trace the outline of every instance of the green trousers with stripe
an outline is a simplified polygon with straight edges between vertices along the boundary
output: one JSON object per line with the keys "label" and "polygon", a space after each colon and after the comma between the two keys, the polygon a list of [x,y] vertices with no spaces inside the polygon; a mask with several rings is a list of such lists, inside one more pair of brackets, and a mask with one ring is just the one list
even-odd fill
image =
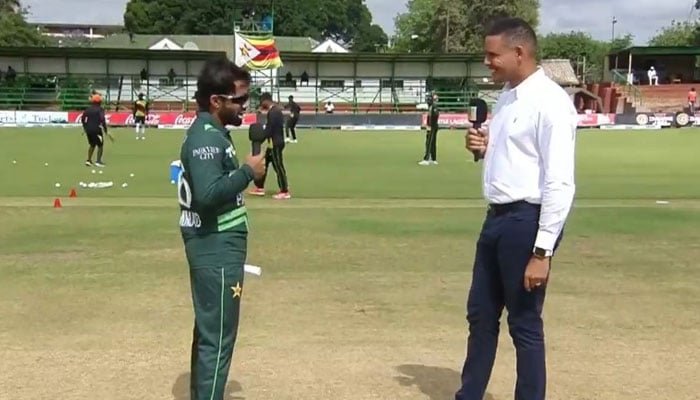
{"label": "green trousers with stripe", "polygon": [[[189,239],[186,244],[190,266],[190,280],[195,319],[193,334],[191,361],[191,380],[190,384],[191,400],[223,400],[238,331],[239,317],[244,276],[244,265],[246,257],[246,236],[222,233]],[[197,253],[201,254],[201,263],[197,259]]]}

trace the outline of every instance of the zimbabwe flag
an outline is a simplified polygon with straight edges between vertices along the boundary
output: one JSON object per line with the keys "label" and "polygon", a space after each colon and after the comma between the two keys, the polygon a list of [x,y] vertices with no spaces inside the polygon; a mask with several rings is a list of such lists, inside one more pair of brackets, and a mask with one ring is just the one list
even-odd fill
{"label": "zimbabwe flag", "polygon": [[246,68],[250,70],[267,70],[280,68],[283,64],[278,51],[276,47],[274,38],[271,34],[263,35],[246,35],[235,32],[234,50],[235,58],[235,62],[238,66]]}

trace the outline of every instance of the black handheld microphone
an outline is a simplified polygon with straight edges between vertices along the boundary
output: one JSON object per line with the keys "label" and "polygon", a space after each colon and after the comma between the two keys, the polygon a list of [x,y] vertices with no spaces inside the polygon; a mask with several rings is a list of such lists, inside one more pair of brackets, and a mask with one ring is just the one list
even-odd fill
{"label": "black handheld microphone", "polygon": [[[471,98],[469,105],[469,114],[468,119],[474,129],[479,129],[484,122],[486,121],[488,112],[488,107],[486,101],[482,99],[478,98]],[[474,156],[474,160],[476,163],[479,159],[479,151],[473,151]]]}
{"label": "black handheld microphone", "polygon": [[260,154],[261,150],[262,144],[266,138],[265,131],[263,125],[257,122],[249,125],[249,139],[252,145],[252,153],[254,156]]}

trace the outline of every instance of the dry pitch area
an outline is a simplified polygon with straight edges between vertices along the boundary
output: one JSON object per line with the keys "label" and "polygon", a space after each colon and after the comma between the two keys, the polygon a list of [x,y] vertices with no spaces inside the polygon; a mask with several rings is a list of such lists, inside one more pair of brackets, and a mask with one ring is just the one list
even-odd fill
{"label": "dry pitch area", "polygon": [[[263,277],[246,276],[241,327],[229,383],[229,399],[357,400],[372,399],[450,399],[458,385],[466,338],[465,303],[475,242],[485,210],[479,200],[479,167],[470,162],[458,132],[443,132],[439,139],[439,167],[417,167],[424,137],[416,133],[339,133],[301,131],[298,145],[289,145],[286,155],[294,199],[284,204],[267,199],[248,199],[253,221],[249,262],[263,266]],[[187,270],[177,228],[177,203],[168,175],[168,164],[177,157],[182,131],[150,132],[147,142],[135,142],[129,130],[116,131],[117,143],[108,147],[104,173],[100,175],[83,166],[84,138],[72,129],[0,130],[0,326],[0,399],[165,399],[186,400],[192,315]],[[628,133],[583,131],[579,137],[578,168],[579,198],[555,263],[545,311],[549,372],[549,398],[567,400],[698,399],[700,362],[700,191],[697,162],[700,132],[694,130]],[[489,391],[490,400],[512,399],[514,356],[504,317],[500,348]],[[90,179],[130,183],[127,189],[79,190],[76,200],[66,197],[70,188]],[[248,150],[243,134],[235,134],[240,154]],[[55,196],[61,196],[64,208],[51,208]],[[269,189],[275,189],[274,176],[270,176]]]}

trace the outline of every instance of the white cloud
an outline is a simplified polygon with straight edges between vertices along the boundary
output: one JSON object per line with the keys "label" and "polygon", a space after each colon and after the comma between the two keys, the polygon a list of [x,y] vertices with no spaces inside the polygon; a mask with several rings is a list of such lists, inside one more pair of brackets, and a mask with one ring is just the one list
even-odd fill
{"label": "white cloud", "polygon": [[[661,27],[668,25],[671,20],[684,20],[698,17],[698,13],[693,8],[695,0],[627,0],[541,0],[540,19],[540,32],[545,33],[554,31],[565,32],[572,30],[580,30],[588,32],[595,38],[609,40],[612,33],[612,16],[616,17],[618,21],[615,27],[616,36],[630,33],[634,35],[636,44],[644,45]],[[24,0],[23,4],[31,7],[31,22],[91,23],[98,24],[121,24],[127,0]],[[394,31],[393,22],[397,14],[404,11],[406,2],[401,0],[365,0],[373,14],[374,22],[382,26],[390,34]]]}

